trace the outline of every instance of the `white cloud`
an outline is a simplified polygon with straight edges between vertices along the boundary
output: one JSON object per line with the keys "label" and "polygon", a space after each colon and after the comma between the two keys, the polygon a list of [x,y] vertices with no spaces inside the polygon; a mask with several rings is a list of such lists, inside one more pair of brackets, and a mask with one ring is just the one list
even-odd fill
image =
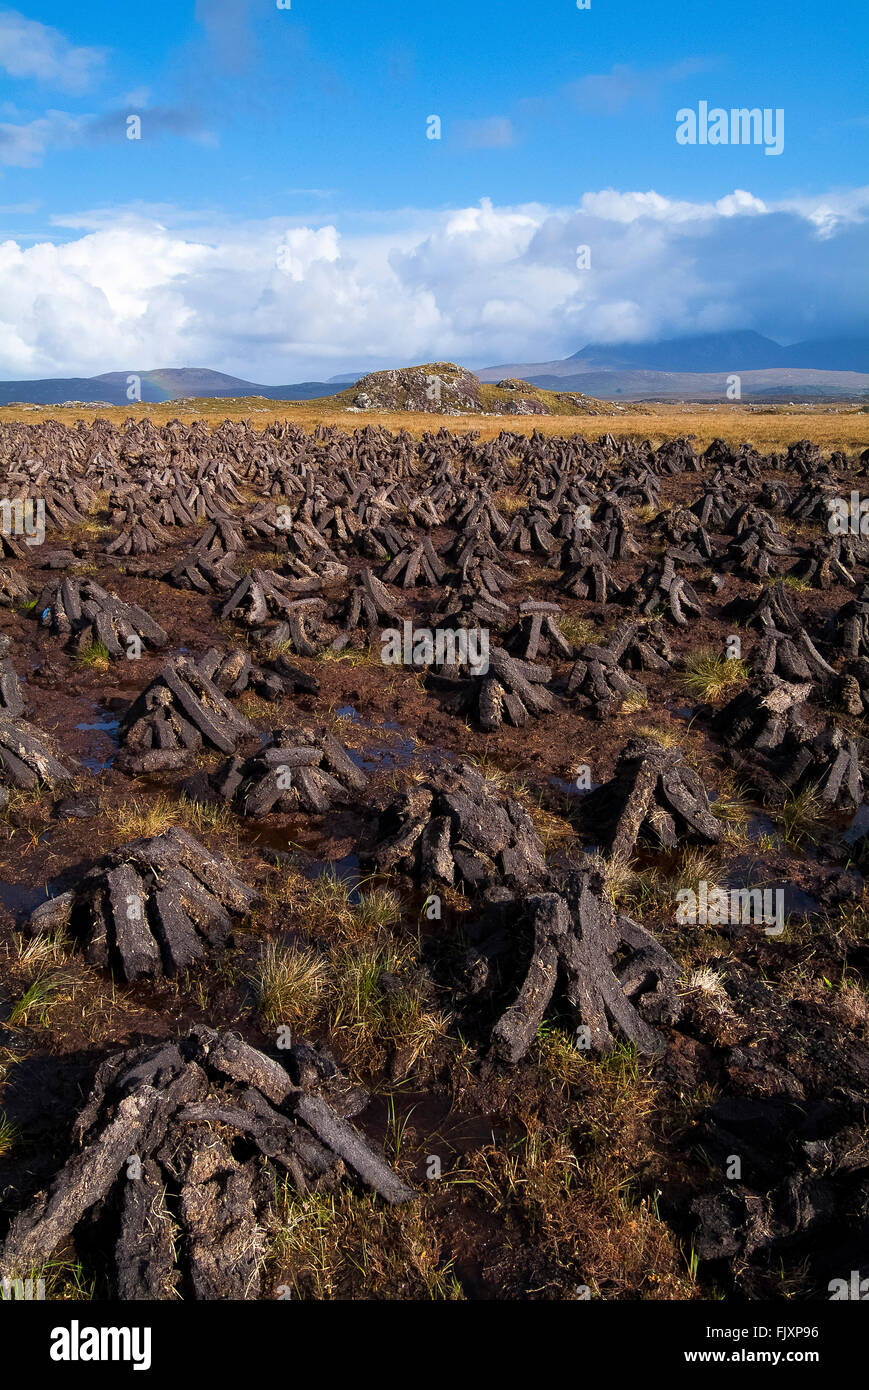
{"label": "white cloud", "polygon": [[32,79],[70,93],[80,93],[87,90],[102,68],[105,56],[104,50],[91,47],[76,46],[70,43],[61,32],[12,10],[0,11],[0,68],[15,78]]}
{"label": "white cloud", "polygon": [[74,116],[62,111],[49,110],[44,116],[24,124],[0,123],[0,164],[17,167],[34,167],[40,164],[47,150],[70,147],[80,142],[84,134],[88,118]]}
{"label": "white cloud", "polygon": [[[779,203],[764,202],[739,189],[713,202],[691,203],[648,192],[606,190],[586,193],[576,207],[496,206],[491,200],[449,211],[410,210],[356,219],[348,232],[339,217],[298,226],[282,221],[211,224],[173,209],[106,210],[55,220],[70,240],[23,246],[10,239],[0,246],[0,376],[19,377],[92,374],[110,370],[205,364],[270,384],[324,378],[343,370],[442,359],[477,364],[546,360],[572,352],[587,342],[753,327],[785,342],[829,332],[859,332],[869,310],[869,287],[864,272],[869,236],[869,188]],[[576,268],[579,245],[591,247],[591,270]]]}

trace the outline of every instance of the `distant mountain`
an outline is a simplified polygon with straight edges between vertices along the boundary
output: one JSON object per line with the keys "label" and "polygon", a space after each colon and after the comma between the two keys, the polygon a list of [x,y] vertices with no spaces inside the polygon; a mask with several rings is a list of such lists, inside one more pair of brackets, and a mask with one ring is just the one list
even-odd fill
{"label": "distant mountain", "polygon": [[751,331],[723,334],[709,334],[636,344],[590,344],[565,360],[574,364],[574,371],[581,365],[596,369],[607,368],[624,368],[684,372],[728,372],[766,369],[786,365],[782,360],[783,348],[773,340]]}
{"label": "distant mountain", "polygon": [[869,339],[847,338],[820,339],[801,342],[782,349],[784,365],[834,371],[869,372]]}
{"label": "distant mountain", "polygon": [[[572,388],[602,394],[598,373],[659,372],[687,374],[716,373],[725,375],[795,368],[812,372],[869,373],[869,338],[831,338],[806,341],[785,347],[771,339],[753,331],[738,331],[632,343],[590,343],[568,358],[538,363],[512,363],[483,369],[477,373],[483,381],[496,381],[502,377],[516,375],[538,383],[556,378],[571,379]],[[780,383],[786,389],[799,389],[799,383],[791,375]],[[595,373],[595,382],[580,385],[580,376],[586,373]],[[842,382],[843,392],[848,394],[849,384]]]}
{"label": "distant mountain", "polygon": [[[541,363],[512,363],[483,369],[474,374],[484,385],[519,378],[540,389],[578,393],[601,400],[678,399],[727,400],[727,377],[739,375],[743,399],[847,398],[869,394],[869,338],[821,338],[784,346],[754,331],[737,331],[634,343],[590,343],[569,357]],[[206,368],[163,368],[137,372],[117,371],[86,378],[59,378],[34,381],[0,381],[0,405],[16,402],[51,405],[72,401],[128,405],[128,377],[138,376],[142,402],[156,403],[189,398],[263,398],[282,402],[333,398],[364,378],[353,373],[343,373],[326,382],[314,381],[269,387]]]}
{"label": "distant mountain", "polygon": [[128,380],[130,376],[138,376],[142,401],[150,404],[191,397],[223,398],[260,397],[273,400],[305,400],[334,395],[334,387],[324,382],[308,382],[282,386],[266,386],[205,368],[184,368],[180,369],[159,369],[135,372],[119,371],[88,378],[59,378],[30,381],[0,381],[0,405],[15,402],[52,405],[68,401],[105,402],[114,405],[129,405]]}
{"label": "distant mountain", "polygon": [[[669,372],[623,368],[618,370],[586,370],[575,375],[529,374],[528,382],[539,389],[581,393],[605,400],[637,401],[641,400],[726,401],[727,378],[735,373],[711,372]],[[869,373],[825,371],[797,367],[762,370],[743,370],[739,371],[741,400],[791,400],[844,399],[869,396]]]}

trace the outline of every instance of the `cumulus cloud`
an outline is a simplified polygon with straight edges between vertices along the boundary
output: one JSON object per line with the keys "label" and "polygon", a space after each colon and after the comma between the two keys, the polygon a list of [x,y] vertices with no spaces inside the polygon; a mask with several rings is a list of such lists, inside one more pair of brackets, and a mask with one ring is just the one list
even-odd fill
{"label": "cumulus cloud", "polygon": [[[869,188],[787,202],[762,201],[743,189],[709,202],[672,201],[654,192],[603,190],[586,193],[575,207],[497,206],[490,200],[448,211],[404,210],[343,229],[338,216],[298,225],[275,221],[207,225],[174,209],[99,213],[56,221],[70,240],[24,247],[11,239],[0,246],[0,374],[8,378],[95,374],[105,370],[205,364],[270,384],[326,378],[341,371],[448,358],[479,366],[508,361],[544,361],[573,352],[589,341],[635,339],[751,327],[784,341],[831,333],[861,333],[869,308],[869,285],[863,272],[869,238]],[[579,246],[591,247],[591,269],[577,266]]]}
{"label": "cumulus cloud", "polygon": [[0,14],[0,68],[14,78],[32,79],[74,94],[86,91],[101,70],[105,59],[105,51],[97,48],[72,45],[61,32],[12,10],[2,10]]}

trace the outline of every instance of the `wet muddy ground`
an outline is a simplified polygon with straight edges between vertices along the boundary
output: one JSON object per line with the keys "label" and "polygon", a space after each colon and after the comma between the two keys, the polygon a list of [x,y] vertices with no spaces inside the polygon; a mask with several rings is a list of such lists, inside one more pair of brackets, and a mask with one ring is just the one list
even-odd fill
{"label": "wet muddy ground", "polygon": [[[649,692],[644,707],[595,721],[561,698],[554,713],[488,734],[443,709],[418,670],[382,664],[375,650],[291,660],[320,682],[319,694],[290,696],[274,704],[243,694],[237,703],[261,732],[304,721],[329,726],[371,780],[366,796],[324,815],[272,815],[257,823],[224,808],[210,815],[181,792],[190,770],[129,777],[115,767],[123,711],[171,658],[250,642],[247,630],[219,617],[221,600],[172,588],[162,579],[198,535],[172,527],[172,544],[155,556],[110,563],[101,551],[114,532],[98,509],[87,526],[51,535],[51,546],[80,545],[74,568],[150,614],[169,632],[169,647],[93,670],[76,662],[64,642],[40,629],[37,612],[0,608],[30,720],[82,767],[75,788],[63,795],[14,793],[0,825],[0,1111],[11,1137],[0,1145],[0,1218],[19,1209],[68,1154],[68,1131],[102,1057],[119,1048],[175,1036],[196,1023],[235,1030],[257,1048],[275,1052],[280,1025],[323,1045],[371,1098],[355,1122],[422,1195],[413,1209],[384,1211],[361,1191],[287,1200],[270,1235],[266,1297],[289,1285],[298,1297],[541,1299],[599,1298],[824,1297],[827,1280],[858,1265],[869,1224],[869,1178],[862,1154],[838,1189],[839,1219],[815,1236],[811,1220],[730,1255],[725,1241],[698,1257],[692,1199],[721,1189],[718,1150],[742,1152],[756,1192],[773,1193],[794,1171],[794,1145],[827,1141],[822,1116],[806,1141],[784,1102],[813,1117],[825,1092],[865,1098],[869,1072],[869,975],[859,837],[849,835],[850,813],[795,833],[777,809],[736,783],[708,721],[732,691],[704,706],[687,693],[678,668],[700,647],[721,651],[734,626],[721,612],[734,597],[757,594],[759,582],[728,572],[718,593],[704,594],[702,618],[667,632],[677,660],[673,671],[637,673]],[[492,1066],[452,981],[456,962],[474,937],[480,908],[471,895],[445,888],[440,918],[427,918],[425,887],[362,868],[377,826],[373,811],[425,772],[469,759],[528,809],[554,866],[576,864],[590,844],[575,777],[587,765],[591,789],[611,779],[624,744],[637,732],[678,744],[727,818],[728,834],[700,865],[683,854],[642,850],[616,886],[618,905],[657,936],[682,967],[683,1020],[656,1061],[622,1047],[603,1059],[581,1054],[557,1009],[547,1018],[529,1055],[514,1068]],[[176,978],[123,983],[86,963],[68,940],[30,952],[25,920],[36,905],[76,885],[103,854],[174,821],[229,857],[239,878],[264,894],[220,958]],[[715,928],[675,923],[675,889],[696,874],[727,887],[783,887],[787,930],[775,940],[754,924]],[[267,943],[316,951],[342,979],[338,1003],[284,999],[286,1018],[264,1003],[257,967]],[[500,598],[512,607],[527,597],[559,603],[564,616],[589,624],[587,640],[602,640],[626,610],[566,597],[538,557],[513,556],[516,585]],[[55,1297],[110,1294],[100,1263],[71,1248],[59,1253],[51,1279]],[[821,631],[855,590],[838,585],[794,591],[802,618]],[[696,499],[705,477],[689,472],[660,478],[661,509]],[[416,1012],[406,1029],[382,1005],[384,973],[410,991]],[[666,544],[638,522],[642,553],[613,567],[626,586]],[[422,587],[402,593],[407,610],[427,626],[432,592]],[[819,702],[812,710],[862,739],[862,723]],[[273,544],[251,544],[246,564],[273,564]],[[40,556],[37,548],[18,567],[38,590]],[[555,659],[553,689],[565,683],[572,662]],[[361,999],[359,961],[369,964],[369,995]],[[221,755],[206,751],[195,767],[216,769]],[[447,528],[431,537],[438,551],[451,539]],[[709,532],[720,549],[729,535]]]}

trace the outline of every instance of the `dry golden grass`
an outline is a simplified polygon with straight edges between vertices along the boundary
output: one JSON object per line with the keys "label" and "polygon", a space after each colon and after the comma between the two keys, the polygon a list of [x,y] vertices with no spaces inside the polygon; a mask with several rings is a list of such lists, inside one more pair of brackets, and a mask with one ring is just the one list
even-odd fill
{"label": "dry golden grass", "polygon": [[434,1225],[427,1220],[417,1204],[387,1209],[371,1195],[359,1197],[345,1190],[337,1194],[311,1193],[300,1199],[287,1184],[278,1188],[270,1239],[269,1272],[277,1293],[301,1299],[334,1300],[364,1288],[364,1298],[460,1300],[465,1296],[452,1271],[452,1261]]}
{"label": "dry golden grass", "polygon": [[78,419],[107,418],[120,425],[127,418],[149,418],[158,426],[176,418],[187,424],[203,418],[216,427],[225,419],[247,419],[259,430],[274,420],[291,420],[310,430],[322,423],[350,431],[381,425],[395,431],[404,429],[415,436],[444,427],[455,435],[475,430],[484,441],[496,437],[504,428],[527,435],[536,429],[548,435],[563,435],[577,432],[593,438],[607,431],[617,437],[648,438],[654,444],[687,434],[694,435],[695,448],[704,449],[716,436],[733,443],[748,441],[764,452],[806,437],[824,448],[862,449],[869,445],[869,415],[849,406],[752,407],[744,404],[648,405],[640,413],[599,416],[527,416],[470,415],[461,417],[399,411],[376,411],[357,414],[315,402],[277,403],[256,400],[198,401],[196,407],[170,402],[157,405],[130,404],[122,407],[70,407],[0,407],[0,420],[34,423],[53,418],[73,426]]}
{"label": "dry golden grass", "polygon": [[656,1191],[643,1191],[638,1174],[654,1170],[657,1161],[654,1115],[657,1094],[652,1080],[629,1048],[617,1047],[611,1056],[594,1060],[573,1047],[572,1039],[556,1030],[543,1030],[537,1044],[540,1068],[555,1084],[578,1087],[582,1097],[577,1112],[581,1122],[572,1132],[552,1133],[536,1113],[521,1117],[525,1133],[503,1147],[493,1145],[477,1150],[444,1178],[484,1205],[528,1246],[538,1249],[547,1271],[546,1296],[577,1297],[580,1284],[588,1287],[592,1298],[690,1299],[696,1295],[681,1247],[658,1215]]}

